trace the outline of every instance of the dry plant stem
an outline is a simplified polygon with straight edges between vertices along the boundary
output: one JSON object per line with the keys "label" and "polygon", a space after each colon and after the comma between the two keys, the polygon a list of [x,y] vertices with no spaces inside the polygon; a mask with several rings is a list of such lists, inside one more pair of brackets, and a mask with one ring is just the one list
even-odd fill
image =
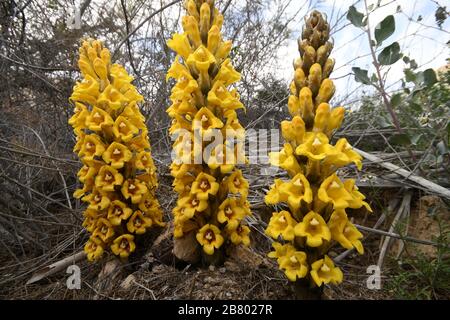
{"label": "dry plant stem", "polygon": [[[404,196],[403,200],[397,213],[389,229],[389,232],[392,233],[395,229],[398,223],[398,222],[401,218],[403,216],[408,212],[410,208],[410,204],[412,196],[412,192],[411,191],[407,191]],[[380,253],[379,258],[377,264],[378,267],[381,268],[388,250],[391,238],[391,237],[387,236],[384,240]]]}
{"label": "dry plant stem", "polygon": [[61,271],[70,265],[82,260],[86,257],[86,252],[82,251],[70,256],[65,258],[37,271],[27,282],[26,285],[32,284],[40,280],[50,276],[57,273]]}
{"label": "dry plant stem", "polygon": [[[367,4],[367,0],[364,0],[365,7],[366,11],[366,15],[367,27],[365,30],[368,36],[369,44],[374,66],[377,74],[378,81],[378,85],[374,85],[379,92],[382,97],[385,106],[391,116],[395,126],[397,130],[400,134],[404,133],[401,127],[396,114],[392,107],[386,91],[385,92],[384,84],[381,73],[380,68],[381,68],[376,57],[374,48],[372,44],[373,42],[370,29],[369,16],[369,12]],[[410,156],[415,163],[416,159],[415,156],[412,152],[408,146],[407,150]]]}
{"label": "dry plant stem", "polygon": [[450,199],[450,190],[443,187],[435,183],[416,175],[413,175],[411,172],[401,168],[389,162],[385,162],[380,158],[356,148],[353,149],[360,154],[365,158],[401,176],[418,184],[430,192],[438,194],[440,196]]}

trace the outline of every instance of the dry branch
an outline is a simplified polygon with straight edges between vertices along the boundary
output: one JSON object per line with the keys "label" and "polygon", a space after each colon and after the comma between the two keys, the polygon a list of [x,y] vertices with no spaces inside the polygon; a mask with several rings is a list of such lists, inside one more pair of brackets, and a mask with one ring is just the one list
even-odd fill
{"label": "dry branch", "polygon": [[42,279],[46,278],[63,270],[70,265],[74,264],[83,259],[86,255],[84,251],[82,251],[54,263],[39,270],[27,281],[26,285],[32,284]]}
{"label": "dry branch", "polygon": [[447,189],[441,186],[422,177],[418,176],[407,170],[400,168],[400,167],[389,162],[386,162],[380,158],[356,148],[353,149],[367,159],[401,176],[418,184],[427,190],[431,192],[439,195],[448,199],[450,199],[450,190]]}

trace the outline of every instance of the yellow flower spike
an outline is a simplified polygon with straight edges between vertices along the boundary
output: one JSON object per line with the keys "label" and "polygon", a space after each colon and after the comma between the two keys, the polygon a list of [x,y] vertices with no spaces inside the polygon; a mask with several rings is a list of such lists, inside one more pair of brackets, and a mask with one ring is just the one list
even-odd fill
{"label": "yellow flower spike", "polygon": [[267,193],[265,197],[265,203],[269,205],[273,205],[277,204],[281,202],[287,202],[288,198],[288,194],[281,192],[282,186],[286,183],[279,179],[275,179],[274,183],[271,187],[269,191]]}
{"label": "yellow flower spike", "polygon": [[221,223],[226,223],[229,230],[236,230],[239,225],[241,220],[245,217],[246,213],[244,209],[240,206],[242,205],[240,201],[234,198],[226,198],[220,205],[218,209],[217,219]]}
{"label": "yellow flower spike", "polygon": [[329,122],[330,114],[330,107],[328,103],[322,103],[317,107],[315,116],[314,121],[313,131],[316,132],[324,132]]}
{"label": "yellow flower spike", "polygon": [[366,197],[360,192],[359,192],[354,179],[348,179],[343,182],[345,190],[347,190],[351,196],[353,198],[352,199],[348,201],[348,207],[354,209],[358,209],[364,206],[369,212],[373,212],[370,206],[367,202],[363,201]]}
{"label": "yellow flower spike", "polygon": [[210,195],[215,196],[219,189],[219,185],[214,177],[203,172],[201,172],[196,178],[192,185],[191,190],[191,194],[195,194],[199,200],[207,200]]}
{"label": "yellow flower spike", "polygon": [[265,233],[274,239],[277,239],[281,235],[284,240],[291,241],[295,238],[294,229],[296,222],[288,211],[280,211],[273,214],[266,229]]}
{"label": "yellow flower spike", "polygon": [[226,87],[222,81],[216,81],[211,89],[208,94],[207,99],[208,103],[220,107],[224,111],[231,110],[244,109],[244,107],[237,97],[233,96],[233,95]]}
{"label": "yellow flower spike", "polygon": [[241,170],[236,170],[230,175],[226,178],[225,183],[228,190],[230,192],[233,194],[240,194],[242,198],[247,198],[248,193],[249,185],[248,181],[243,177],[242,172]]}
{"label": "yellow flower spike", "polygon": [[123,202],[119,200],[115,200],[110,203],[110,205],[108,209],[107,218],[110,223],[114,226],[118,226],[120,225],[122,221],[126,220],[130,217],[133,212],[133,210],[132,209],[127,207],[127,205]]}
{"label": "yellow flower spike", "polygon": [[78,199],[82,198],[85,194],[93,190],[94,185],[95,186],[93,177],[92,179],[87,179],[84,183],[84,184],[83,188],[79,189],[76,190],[73,194],[74,198]]}
{"label": "yellow flower spike", "polygon": [[290,243],[284,244],[279,243],[275,241],[275,242],[272,243],[272,246],[275,250],[268,253],[268,257],[271,258],[277,259],[279,265],[281,261],[284,256],[291,255],[291,254],[296,251],[296,248],[291,244]]}
{"label": "yellow flower spike", "polygon": [[116,238],[111,246],[111,250],[114,254],[119,256],[122,258],[127,258],[131,253],[135,251],[136,246],[134,242],[134,236],[129,234],[125,234],[121,236]]}
{"label": "yellow flower spike", "polygon": [[220,248],[224,241],[224,239],[221,233],[219,228],[212,224],[206,224],[200,229],[196,235],[197,240],[203,248],[203,250],[206,254],[211,255],[214,253],[214,250]]}
{"label": "yellow flower spike", "polygon": [[100,259],[103,255],[104,251],[101,241],[100,241],[95,237],[91,237],[87,242],[84,247],[84,252],[86,253],[88,261],[92,262]]}
{"label": "yellow flower spike", "polygon": [[186,60],[193,51],[186,34],[174,34],[172,38],[167,43],[168,47],[170,48],[179,54],[182,58]]}
{"label": "yellow flower spike", "polygon": [[182,25],[184,30],[188,36],[190,40],[191,43],[196,47],[201,46],[202,42],[199,29],[198,21],[192,16],[185,16],[183,17],[182,18]]}
{"label": "yellow flower spike", "polygon": [[283,149],[279,152],[269,152],[269,160],[271,165],[280,167],[284,169],[288,172],[290,176],[294,176],[298,173],[302,171],[301,167],[299,165],[295,156],[293,147],[289,144],[284,144]]}
{"label": "yellow flower spike", "polygon": [[113,192],[115,187],[122,185],[124,179],[122,174],[121,174],[114,168],[110,166],[106,165],[101,167],[95,179],[95,185],[97,189],[106,192]]}
{"label": "yellow flower spike", "polygon": [[307,203],[311,203],[313,199],[313,193],[309,182],[303,174],[299,173],[293,177],[291,181],[284,183],[279,186],[279,193],[287,196],[287,201],[290,207],[296,210],[300,208],[302,199]]}
{"label": "yellow flower spike", "polygon": [[334,130],[340,128],[341,125],[344,118],[345,113],[345,109],[342,107],[336,107],[331,110],[330,116],[326,130],[326,135],[330,136]]}
{"label": "yellow flower spike", "polygon": [[315,100],[315,104],[318,105],[322,103],[327,103],[335,93],[335,87],[332,80],[328,79],[324,79],[321,85],[318,93]]}
{"label": "yellow flower spike", "polygon": [[121,139],[122,141],[126,142],[130,141],[133,137],[135,135],[139,132],[139,129],[133,125],[129,120],[122,116],[118,116],[115,121],[112,129],[113,133],[117,139]]}
{"label": "yellow flower spike", "polygon": [[238,245],[242,243],[245,247],[250,245],[250,238],[249,236],[250,232],[250,228],[247,226],[243,225],[239,225],[233,230],[229,229],[228,224],[226,227],[227,230],[230,234],[230,238],[231,242],[235,245]]}
{"label": "yellow flower spike", "polygon": [[329,242],[331,239],[331,234],[329,229],[327,225],[322,216],[317,213],[311,210],[309,213],[305,215],[302,221],[295,226],[295,235],[301,237],[306,237],[306,244],[311,247],[318,247],[322,245],[324,240]]}
{"label": "yellow flower spike", "polygon": [[136,204],[140,202],[145,194],[149,191],[146,185],[142,182],[137,179],[127,179],[123,184],[121,190],[122,194],[125,198],[126,199],[130,199],[133,204]]}
{"label": "yellow flower spike", "polygon": [[302,143],[304,138],[305,130],[305,124],[302,119],[302,118],[298,116],[294,116],[292,120],[290,121],[285,120],[281,122],[281,129],[283,138],[290,143],[295,147]]}
{"label": "yellow flower spike", "polygon": [[295,281],[306,276],[308,272],[308,268],[306,259],[307,257],[305,252],[299,251],[287,251],[285,256],[281,257],[279,263],[280,269],[285,269],[285,274],[290,281]]}
{"label": "yellow flower spike", "polygon": [[200,130],[204,134],[208,134],[208,132],[212,129],[219,129],[223,127],[223,122],[212,113],[208,108],[204,107],[202,107],[196,114],[193,120],[192,125],[192,130]]}
{"label": "yellow flower spike", "polygon": [[218,81],[222,82],[224,86],[228,86],[240,80],[241,79],[241,75],[234,68],[231,63],[231,61],[228,57],[222,64],[219,70],[219,71],[214,79],[214,82]]}
{"label": "yellow flower spike", "polygon": [[353,247],[357,250],[359,254],[364,254],[364,249],[360,240],[364,237],[355,226],[348,220],[345,210],[341,209],[333,212],[328,223],[331,233],[331,238],[341,244],[341,246],[347,249],[352,249]]}
{"label": "yellow flower spike", "polygon": [[155,213],[155,215],[157,215],[161,209],[159,203],[154,196],[153,197],[150,193],[146,193],[142,198],[139,204],[138,203],[138,208],[143,212]]}
{"label": "yellow flower spike", "polygon": [[112,142],[103,154],[102,157],[104,161],[112,166],[113,168],[118,169],[122,168],[125,164],[126,162],[130,161],[132,157],[132,153],[131,152],[126,146],[122,144],[117,142]]}
{"label": "yellow flower spike", "polygon": [[87,195],[82,198],[82,201],[86,202],[90,203],[89,204],[88,208],[91,209],[98,210],[102,210],[107,209],[111,201],[110,201],[109,197],[105,194],[100,193],[99,190],[94,189],[91,194]]}
{"label": "yellow flower spike", "polygon": [[104,110],[97,107],[94,107],[92,111],[88,117],[86,119],[86,124],[87,128],[93,131],[102,131],[104,128],[112,126],[114,122],[111,116],[105,111]]}
{"label": "yellow flower spike", "polygon": [[105,151],[105,146],[103,142],[101,141],[99,136],[95,134],[89,134],[91,135],[86,135],[83,140],[83,143],[79,153],[79,156],[83,158],[83,160],[94,160],[94,157],[98,157],[102,155]]}
{"label": "yellow flower spike", "polygon": [[68,123],[75,128],[78,127],[82,126],[81,127],[85,126],[85,124],[86,120],[89,115],[89,111],[85,105],[83,103],[75,102],[74,114],[72,116],[69,120]]}
{"label": "yellow flower spike", "polygon": [[313,280],[318,287],[322,286],[322,284],[329,284],[327,283],[337,284],[341,283],[343,279],[343,273],[339,268],[335,266],[332,260],[325,254],[324,258],[316,261],[311,265],[311,269],[310,274]]}
{"label": "yellow flower spike", "polygon": [[190,192],[190,187],[193,181],[195,181],[195,176],[189,175],[183,175],[185,176],[179,178],[175,178],[172,184],[173,187],[176,193],[183,194],[187,192]]}
{"label": "yellow flower spike", "polygon": [[344,185],[340,179],[339,179],[335,173],[324,180],[320,186],[318,190],[318,199],[323,202],[327,203],[331,202],[335,210],[337,209],[341,209],[345,208],[349,206],[349,202],[353,200],[353,198],[350,193],[346,190]]}
{"label": "yellow flower spike", "polygon": [[307,132],[305,136],[304,143],[298,146],[295,151],[297,155],[307,156],[311,160],[316,160],[314,161],[322,160],[328,156],[338,153],[334,149],[329,143],[328,137],[324,134],[320,132],[315,133],[311,132]]}
{"label": "yellow flower spike", "polygon": [[220,29],[219,28],[217,25],[213,25],[209,31],[208,32],[208,39],[207,43],[208,43],[207,47],[209,51],[213,54],[215,54],[221,41]]}
{"label": "yellow flower spike", "polygon": [[148,217],[143,214],[140,210],[138,210],[134,212],[134,213],[130,218],[127,223],[127,228],[128,232],[138,234],[143,234],[146,232],[146,228],[148,228],[152,226],[152,220]]}

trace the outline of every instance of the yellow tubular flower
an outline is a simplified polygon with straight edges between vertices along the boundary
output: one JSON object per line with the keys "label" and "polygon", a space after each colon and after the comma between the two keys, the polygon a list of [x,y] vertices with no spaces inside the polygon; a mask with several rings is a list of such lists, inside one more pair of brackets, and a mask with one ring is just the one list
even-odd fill
{"label": "yellow tubular flower", "polygon": [[135,243],[134,242],[134,236],[129,234],[125,234],[121,236],[116,238],[111,246],[111,250],[114,254],[119,256],[122,258],[127,258],[131,253],[135,251],[136,247]]}
{"label": "yellow tubular flower", "polygon": [[220,233],[220,229],[214,225],[210,224],[206,224],[200,229],[196,235],[197,241],[202,245],[203,249],[206,254],[211,255],[214,253],[214,249],[218,249],[224,243],[224,239]]}
{"label": "yellow tubular flower", "polygon": [[75,104],[74,115],[70,117],[69,123],[73,128],[77,139],[73,152],[77,152],[83,165],[77,175],[83,186],[74,192],[74,196],[87,203],[87,208],[84,212],[83,227],[92,235],[84,248],[89,261],[99,260],[109,248],[115,255],[125,258],[135,251],[134,235],[124,233],[129,232],[137,235],[144,234],[152,225],[163,226],[161,209],[155,195],[155,190],[157,186],[156,169],[152,159],[145,118],[139,110],[139,103],[144,100],[132,83],[133,79],[121,65],[111,63],[111,55],[100,41],[90,39],[83,42],[80,48],[79,65],[83,79],[74,86],[74,90],[69,100]]}
{"label": "yellow tubular flower", "polygon": [[284,240],[289,241],[293,240],[295,236],[294,232],[294,228],[296,224],[296,222],[288,211],[283,211],[274,213],[270,220],[267,228],[265,233],[275,239],[277,239],[281,235]]}
{"label": "yellow tubular flower", "polygon": [[292,245],[288,243],[289,244],[282,244],[275,241],[276,242],[272,242],[272,246],[275,250],[268,253],[269,258],[275,258],[279,264],[282,260],[283,257],[288,256],[295,252],[296,248]]}
{"label": "yellow tubular flower", "polygon": [[306,258],[307,258],[305,252],[297,251],[287,251],[285,255],[280,258],[279,265],[280,269],[284,269],[287,277],[290,281],[295,281],[298,279],[303,278],[307,275],[308,269]]}
{"label": "yellow tubular flower", "polygon": [[97,260],[101,258],[104,252],[101,241],[94,237],[90,239],[89,239],[85,245],[84,247],[84,251],[87,255],[87,259],[92,262]]}
{"label": "yellow tubular flower", "polygon": [[322,246],[323,240],[330,241],[331,237],[330,231],[325,221],[322,216],[315,212],[311,211],[303,218],[303,221],[297,224],[294,230],[296,236],[306,237],[307,246],[314,247]]}
{"label": "yellow tubular flower", "polygon": [[[179,238],[190,232],[196,232],[198,241],[203,247],[205,263],[210,263],[208,256],[216,253],[221,254],[226,251],[216,251],[223,244],[248,245],[250,241],[249,234],[250,229],[244,225],[244,218],[250,214],[249,205],[247,200],[249,184],[237,166],[246,163],[242,148],[245,131],[238,119],[238,109],[244,109],[237,92],[229,86],[239,81],[241,76],[234,68],[231,60],[228,56],[232,47],[231,41],[223,41],[221,32],[223,17],[212,1],[194,0],[185,0],[186,13],[181,22],[184,33],[174,34],[167,44],[177,55],[167,73],[167,79],[174,78],[176,82],[170,95],[171,105],[166,111],[173,121],[168,131],[172,135],[177,135],[173,147],[176,158],[170,166],[174,189],[178,194],[177,204],[173,211],[174,217],[174,237]],[[217,141],[220,136],[227,138],[231,133],[237,142]]]}
{"label": "yellow tubular flower", "polygon": [[[352,163],[360,170],[362,166],[362,158],[351,146],[345,138],[333,139],[334,132],[339,129],[344,119],[345,111],[343,107],[332,107],[330,102],[335,92],[335,86],[330,76],[336,61],[329,57],[333,48],[333,43],[330,39],[330,26],[320,12],[314,10],[305,20],[305,26],[298,41],[300,56],[293,62],[294,76],[289,88],[291,92],[286,106],[292,118],[281,122],[281,131],[285,142],[281,151],[269,154],[270,163],[287,171],[290,179],[286,181],[276,179],[264,198],[267,205],[287,204],[290,211],[273,212],[265,232],[274,239],[273,246],[275,250],[269,253],[269,257],[276,259],[280,269],[284,270],[287,278],[292,281],[297,281],[301,278],[307,278],[298,284],[306,290],[329,283],[337,284],[343,281],[343,273],[326,254],[335,241],[346,249],[355,248],[361,255],[364,251],[361,241],[362,235],[347,218],[346,209],[358,209],[364,206],[368,211],[372,211],[363,194],[359,192],[353,179],[342,181],[337,174],[337,170]],[[309,291],[319,299],[323,289]],[[280,235],[285,244],[278,243]]]}
{"label": "yellow tubular flower", "polygon": [[348,219],[346,214],[344,210],[340,209],[333,212],[328,223],[331,233],[331,238],[341,244],[341,246],[347,249],[355,248],[359,254],[364,254],[364,249],[360,240],[363,236],[359,231]]}
{"label": "yellow tubular flower", "polygon": [[241,206],[244,205],[238,200],[234,198],[228,198],[223,201],[219,207],[217,218],[220,223],[226,223],[228,229],[232,230],[236,230],[241,220],[245,217],[246,213],[245,209]]}
{"label": "yellow tubular flower", "polygon": [[322,286],[322,284],[329,284],[327,283],[337,284],[341,283],[343,279],[343,274],[341,270],[337,267],[335,267],[333,261],[325,254],[324,258],[319,260],[312,263],[310,273],[312,278],[317,286]]}

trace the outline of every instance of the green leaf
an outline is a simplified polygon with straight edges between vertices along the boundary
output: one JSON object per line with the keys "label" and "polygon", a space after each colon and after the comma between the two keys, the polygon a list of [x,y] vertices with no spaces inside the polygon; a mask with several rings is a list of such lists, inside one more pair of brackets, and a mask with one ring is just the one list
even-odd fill
{"label": "green leaf", "polygon": [[368,84],[372,83],[371,82],[368,76],[368,71],[364,69],[362,69],[358,67],[353,67],[352,70],[354,72],[356,81],[367,85]]}
{"label": "green leaf", "polygon": [[361,27],[364,26],[364,25],[363,21],[364,15],[358,11],[357,10],[354,6],[350,6],[347,14],[347,18],[353,25],[357,27]]}
{"label": "green leaf", "polygon": [[407,68],[408,69],[404,69],[405,79],[408,82],[415,82],[416,78],[416,75],[411,69]]}
{"label": "green leaf", "polygon": [[401,100],[402,98],[400,93],[395,93],[397,94],[394,94],[391,98],[390,102],[392,107],[394,108],[398,106],[399,104],[400,106]]}
{"label": "green leaf", "polygon": [[409,136],[406,134],[398,134],[389,138],[389,142],[392,144],[399,145],[409,145],[411,144],[411,140]]}
{"label": "green leaf", "polygon": [[400,48],[399,43],[395,42],[383,49],[378,56],[378,60],[381,65],[391,65],[396,62],[400,59],[402,58],[402,53],[400,52]]}
{"label": "green leaf", "polygon": [[434,70],[430,68],[431,69],[425,69],[427,70],[423,71],[423,82],[425,86],[430,86],[434,84],[438,81],[437,78],[436,74]]}
{"label": "green leaf", "polygon": [[394,33],[395,29],[395,19],[393,15],[390,15],[386,17],[375,27],[375,37],[378,47],[382,42],[388,38]]}
{"label": "green leaf", "polygon": [[418,134],[414,135],[411,139],[411,143],[414,145],[418,145],[417,144],[423,135],[424,134]]}

